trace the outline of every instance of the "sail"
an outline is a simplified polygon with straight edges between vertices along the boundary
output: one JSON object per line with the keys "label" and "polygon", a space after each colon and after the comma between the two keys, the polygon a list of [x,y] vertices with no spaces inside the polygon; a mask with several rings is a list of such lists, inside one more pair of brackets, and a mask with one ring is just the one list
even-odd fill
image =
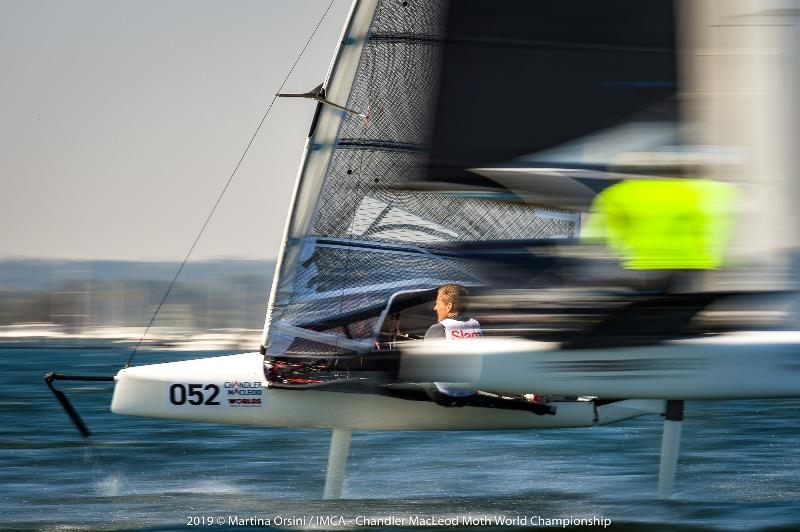
{"label": "sail", "polygon": [[454,255],[438,252],[451,243],[481,240],[523,240],[574,236],[577,226],[577,214],[562,210],[533,208],[529,205],[474,196],[414,190],[404,185],[422,180],[428,165],[449,3],[436,0],[401,2],[394,0],[356,0],[344,28],[341,41],[323,87],[325,99],[355,113],[322,103],[318,106],[301,166],[274,282],[265,326],[264,349],[268,356],[322,357],[371,349],[375,335],[376,315],[365,310],[380,308],[396,292],[432,288],[450,281],[473,286],[481,282],[480,274]]}
{"label": "sail", "polygon": [[560,0],[556,2],[504,0],[460,0],[451,4],[444,32],[445,43],[426,181],[461,185],[504,188],[539,203],[585,206],[596,191],[608,185],[608,170],[625,171],[621,152],[650,152],[679,145],[677,96],[678,86],[675,10],[672,0]]}

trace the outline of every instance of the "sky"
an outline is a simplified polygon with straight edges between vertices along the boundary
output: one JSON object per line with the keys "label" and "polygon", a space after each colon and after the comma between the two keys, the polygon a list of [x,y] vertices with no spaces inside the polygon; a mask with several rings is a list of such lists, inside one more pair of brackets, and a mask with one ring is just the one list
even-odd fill
{"label": "sky", "polygon": [[[329,0],[175,0],[165,1],[53,0],[0,0],[0,259],[17,258],[139,260],[182,260],[255,130],[273,96],[327,6]],[[315,102],[299,99],[278,99],[192,256],[196,261],[224,258],[275,259]],[[323,81],[351,2],[336,0],[283,91],[303,93]]]}

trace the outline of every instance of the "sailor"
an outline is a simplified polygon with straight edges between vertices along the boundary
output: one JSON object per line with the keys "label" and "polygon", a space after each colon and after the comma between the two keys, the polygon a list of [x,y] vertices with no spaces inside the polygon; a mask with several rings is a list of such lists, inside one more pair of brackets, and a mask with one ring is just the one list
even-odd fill
{"label": "sailor", "polygon": [[[465,316],[465,305],[468,293],[464,287],[456,284],[445,284],[438,289],[434,309],[439,323],[430,326],[425,335],[425,340],[439,339],[456,340],[468,340],[482,337],[483,333],[479,323],[476,319]],[[452,402],[451,406],[463,406],[461,399],[467,398],[476,394],[477,388],[468,384],[434,382],[435,389],[433,394],[438,402]]]}
{"label": "sailor", "polygon": [[738,193],[731,185],[706,179],[670,177],[647,179],[629,179],[616,184],[599,193],[592,204],[590,217],[582,229],[581,238],[584,242],[604,242],[621,257],[625,268],[642,272],[661,272],[670,283],[676,278],[674,272],[697,272],[721,267]]}
{"label": "sailor", "polygon": [[478,338],[483,335],[479,322],[475,319],[465,315],[465,305],[468,292],[464,287],[456,284],[447,284],[439,287],[434,308],[438,322],[430,327],[425,334],[425,339],[445,338],[449,340],[456,340]]}
{"label": "sailor", "polygon": [[[443,406],[470,406],[529,411],[539,415],[556,413],[556,407],[541,402],[537,397],[534,401],[533,396],[503,396],[481,390],[469,383],[456,383],[434,382],[427,392],[430,399]],[[434,308],[439,322],[429,327],[425,335],[425,340],[442,339],[449,341],[468,341],[483,337],[483,333],[479,321],[466,315],[466,302],[469,292],[463,287],[456,284],[445,284],[438,289]]]}

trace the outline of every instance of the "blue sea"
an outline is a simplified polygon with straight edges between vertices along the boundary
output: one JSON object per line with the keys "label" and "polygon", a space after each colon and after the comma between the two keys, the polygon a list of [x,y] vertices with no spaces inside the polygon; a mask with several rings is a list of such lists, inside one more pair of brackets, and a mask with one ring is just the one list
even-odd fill
{"label": "blue sea", "polygon": [[[111,383],[59,383],[95,434],[88,441],[81,438],[42,380],[46,371],[80,374],[113,375],[121,366],[127,353],[93,349],[0,349],[0,528],[7,530],[245,530],[258,527],[281,529],[424,529],[447,528],[466,530],[562,529],[562,524],[591,519],[598,525],[576,527],[591,530],[629,530],[800,530],[800,400],[704,402],[688,402],[674,500],[658,501],[655,496],[662,425],[658,417],[643,417],[617,425],[584,429],[500,432],[418,433],[358,432],[353,435],[343,501],[321,501],[329,439],[328,431],[253,428],[122,417],[110,413]],[[198,356],[163,352],[140,352],[135,363],[156,363]]]}

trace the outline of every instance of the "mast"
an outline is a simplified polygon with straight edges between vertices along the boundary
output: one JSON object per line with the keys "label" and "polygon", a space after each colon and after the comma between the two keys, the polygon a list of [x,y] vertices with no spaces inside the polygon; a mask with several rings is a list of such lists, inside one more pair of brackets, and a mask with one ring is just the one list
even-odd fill
{"label": "mast", "polygon": [[[318,103],[306,143],[297,176],[277,261],[267,307],[261,350],[265,350],[273,310],[280,297],[279,293],[281,276],[291,265],[296,256],[286,245],[289,240],[297,237],[307,230],[310,219],[309,204],[319,192],[330,157],[336,134],[343,118],[340,111]],[[340,39],[322,86],[331,101],[346,101],[350,91],[361,54],[377,4],[377,0],[354,0],[340,35]]]}

